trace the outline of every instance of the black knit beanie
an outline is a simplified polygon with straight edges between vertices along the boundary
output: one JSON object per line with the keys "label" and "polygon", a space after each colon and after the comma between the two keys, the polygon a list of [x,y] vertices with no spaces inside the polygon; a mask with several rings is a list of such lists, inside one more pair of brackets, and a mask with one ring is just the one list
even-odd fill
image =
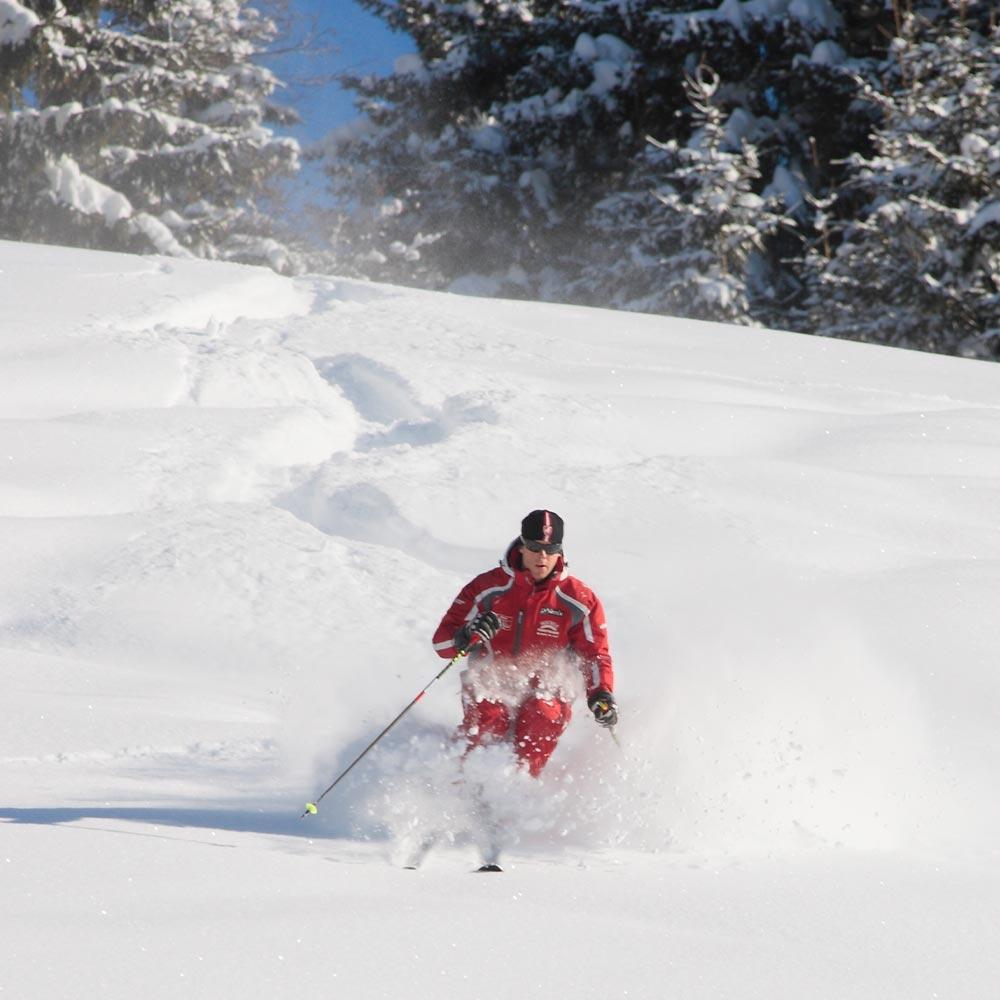
{"label": "black knit beanie", "polygon": [[547,510],[533,510],[521,521],[521,537],[526,540],[542,542],[548,544],[561,544],[563,540],[564,522],[558,514]]}

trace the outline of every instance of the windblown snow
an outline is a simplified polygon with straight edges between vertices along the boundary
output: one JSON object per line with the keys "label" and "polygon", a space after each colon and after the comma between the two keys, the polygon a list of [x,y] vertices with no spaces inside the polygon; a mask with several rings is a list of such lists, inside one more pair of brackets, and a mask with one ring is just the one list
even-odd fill
{"label": "windblown snow", "polygon": [[[1000,983],[997,771],[1000,745],[1000,531],[1000,367],[776,332],[571,307],[467,298],[323,277],[286,278],[251,267],[0,243],[0,653],[6,721],[2,734],[0,994],[14,998],[274,998],[309,992],[348,998],[733,998],[737,1000],[986,1000]],[[477,859],[451,735],[460,716],[456,667],[306,820],[300,812],[442,667],[428,638],[459,587],[498,559],[526,511],[543,505],[564,515],[571,568],[604,599],[618,678],[620,748],[577,701],[575,718],[541,781],[519,773],[501,748],[469,758],[504,829],[506,874],[469,878]],[[430,832],[441,837],[419,872],[398,862]]]}

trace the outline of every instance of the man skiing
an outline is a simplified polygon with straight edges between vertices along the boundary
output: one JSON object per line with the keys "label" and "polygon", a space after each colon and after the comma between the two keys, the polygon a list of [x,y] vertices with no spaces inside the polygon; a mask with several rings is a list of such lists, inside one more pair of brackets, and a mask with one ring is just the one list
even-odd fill
{"label": "man skiing", "polygon": [[522,520],[520,534],[508,547],[498,567],[478,575],[463,588],[442,619],[433,637],[434,649],[445,659],[472,647],[462,677],[463,719],[460,730],[470,748],[510,740],[519,763],[535,777],[541,773],[569,722],[572,702],[582,672],[588,706],[600,726],[613,727],[617,722],[613,667],[608,645],[603,604],[585,584],[569,574],[562,550],[564,520],[550,510],[534,510]]}

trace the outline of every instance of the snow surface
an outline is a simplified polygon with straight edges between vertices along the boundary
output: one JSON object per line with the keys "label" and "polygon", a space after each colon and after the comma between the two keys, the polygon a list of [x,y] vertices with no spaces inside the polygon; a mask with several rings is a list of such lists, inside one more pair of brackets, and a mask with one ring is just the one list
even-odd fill
{"label": "snow surface", "polygon": [[[0,995],[15,998],[395,998],[662,997],[788,1000],[985,1000],[1000,983],[997,766],[1000,743],[1000,532],[1000,367],[767,331],[571,307],[485,300],[235,266],[0,243],[0,668],[3,678]],[[619,676],[621,750],[581,707],[541,782],[514,771],[503,751],[469,758],[505,828],[507,873],[470,878],[477,856],[449,737],[459,716],[457,672],[447,673],[390,736],[304,821],[301,810],[440,669],[428,636],[460,585],[496,559],[527,510],[544,504],[565,515],[571,567],[605,599]],[[416,873],[398,867],[409,846],[436,828],[449,834]]]}

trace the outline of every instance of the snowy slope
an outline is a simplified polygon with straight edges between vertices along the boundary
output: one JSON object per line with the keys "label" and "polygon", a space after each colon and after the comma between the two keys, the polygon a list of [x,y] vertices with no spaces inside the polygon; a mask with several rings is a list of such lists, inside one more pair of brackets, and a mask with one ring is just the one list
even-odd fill
{"label": "snowy slope", "polygon": [[[327,278],[290,279],[238,266],[0,243],[0,672],[7,723],[2,732],[0,994],[14,998],[260,998],[313,994],[359,998],[680,997],[987,1000],[997,995],[998,821],[1000,532],[1000,367],[778,333],[568,307],[464,298]],[[564,514],[571,567],[602,596],[608,611],[622,713],[619,750],[581,707],[541,783],[529,782],[496,753],[478,761],[507,829],[509,872],[470,879],[476,855],[466,836],[449,735],[458,719],[458,676],[448,673],[405,721],[306,821],[300,811],[440,668],[428,636],[460,585],[499,556],[526,511],[542,505]],[[409,841],[441,824],[454,832],[416,873],[397,867]]]}

